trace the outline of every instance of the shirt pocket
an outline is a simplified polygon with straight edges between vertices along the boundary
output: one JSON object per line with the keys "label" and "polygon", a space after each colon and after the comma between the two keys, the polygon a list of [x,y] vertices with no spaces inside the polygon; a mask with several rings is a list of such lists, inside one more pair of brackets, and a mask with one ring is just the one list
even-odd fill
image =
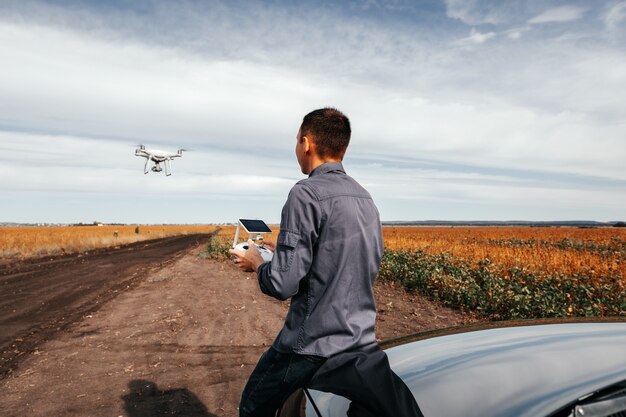
{"label": "shirt pocket", "polygon": [[[298,232],[285,230],[281,230],[277,238],[277,246],[272,263],[273,268],[283,272],[289,269],[293,261],[300,237]],[[276,264],[274,263],[274,259],[276,259]]]}

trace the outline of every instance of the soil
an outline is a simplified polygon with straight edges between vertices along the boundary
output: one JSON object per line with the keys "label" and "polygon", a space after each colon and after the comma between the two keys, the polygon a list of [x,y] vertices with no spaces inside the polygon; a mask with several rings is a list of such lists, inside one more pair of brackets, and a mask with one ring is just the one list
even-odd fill
{"label": "soil", "polygon": [[201,240],[206,241],[209,234],[180,236],[150,240],[108,249],[101,249],[86,253],[28,260],[0,266],[0,365],[0,377],[6,376],[23,355],[33,350],[35,346],[64,329],[118,294],[135,286],[152,270],[172,262],[192,245],[196,246]]}
{"label": "soil", "polygon": [[[203,258],[205,235],[165,239],[101,251],[91,256],[76,256],[2,267],[0,271],[0,320],[3,374],[0,380],[0,416],[63,416],[237,416],[239,397],[247,378],[263,351],[267,349],[282,326],[289,304],[267,297],[259,291],[255,276],[241,271],[232,264]],[[381,341],[422,331],[461,325],[477,321],[474,317],[438,305],[424,298],[387,283],[377,282],[375,288],[378,309],[377,336]]]}

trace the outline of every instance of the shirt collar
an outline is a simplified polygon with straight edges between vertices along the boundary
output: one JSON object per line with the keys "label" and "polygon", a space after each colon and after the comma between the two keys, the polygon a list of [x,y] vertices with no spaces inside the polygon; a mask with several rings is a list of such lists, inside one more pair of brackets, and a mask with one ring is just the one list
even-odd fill
{"label": "shirt collar", "polygon": [[337,171],[341,172],[345,174],[345,171],[341,162],[329,162],[321,165],[320,165],[313,170],[309,173],[309,177],[311,177],[317,175],[324,174],[333,171]]}

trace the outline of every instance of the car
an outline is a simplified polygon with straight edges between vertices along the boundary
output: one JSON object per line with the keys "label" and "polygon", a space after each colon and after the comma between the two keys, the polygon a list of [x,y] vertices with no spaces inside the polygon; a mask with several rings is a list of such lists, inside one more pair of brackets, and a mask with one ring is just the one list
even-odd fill
{"label": "car", "polygon": [[[431,417],[626,417],[626,320],[622,318],[588,318],[484,323],[423,333],[381,343],[382,351],[374,348],[360,352],[348,352],[329,359],[314,377],[306,390],[297,392],[282,406],[279,416],[327,417],[399,415],[422,415]],[[383,361],[378,350],[388,357],[388,368],[406,385],[389,388],[393,380],[383,369]],[[402,392],[408,389],[421,411],[415,411]]]}

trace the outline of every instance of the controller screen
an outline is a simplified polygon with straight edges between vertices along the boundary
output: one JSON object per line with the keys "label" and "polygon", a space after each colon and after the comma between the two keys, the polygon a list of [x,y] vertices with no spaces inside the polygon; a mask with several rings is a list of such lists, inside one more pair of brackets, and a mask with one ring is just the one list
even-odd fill
{"label": "controller screen", "polygon": [[271,229],[266,225],[264,221],[260,220],[240,219],[241,223],[249,233],[271,233]]}

